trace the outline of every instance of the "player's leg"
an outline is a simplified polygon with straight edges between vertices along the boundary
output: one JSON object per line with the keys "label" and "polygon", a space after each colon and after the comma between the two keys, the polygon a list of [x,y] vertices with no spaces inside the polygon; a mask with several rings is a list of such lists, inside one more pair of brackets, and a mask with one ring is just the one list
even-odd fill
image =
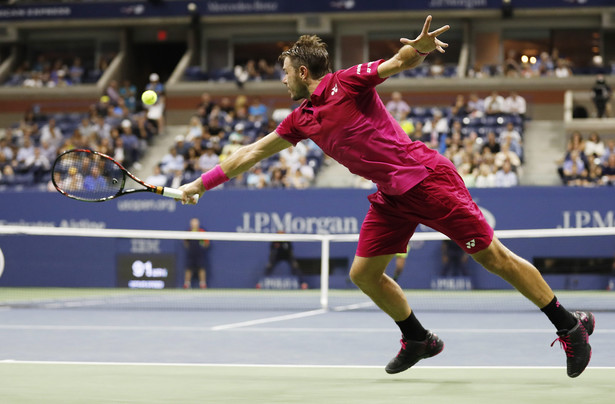
{"label": "player's leg", "polygon": [[589,335],[593,333],[595,322],[593,314],[589,312],[569,312],[560,304],[553,292],[540,273],[534,266],[505,247],[495,236],[492,242],[487,248],[471,255],[473,258],[489,271],[494,273],[501,277],[512,285],[544,312],[557,329],[558,338],[566,352],[567,358],[567,372],[570,377],[575,377],[581,374],[588,364],[591,357],[591,347],[588,340]]}
{"label": "player's leg", "polygon": [[206,277],[206,271],[204,267],[200,267],[198,275],[199,279],[199,286],[202,290],[203,289],[207,288]]}
{"label": "player's leg", "polygon": [[404,293],[400,286],[391,278],[385,274],[385,270],[393,255],[383,255],[374,257],[355,257],[351,268],[350,275],[351,280],[365,293],[386,313],[396,322],[402,333],[401,343],[402,347],[394,358],[390,360],[385,368],[386,372],[392,374],[404,371],[416,364],[419,360],[435,356],[443,350],[444,344],[437,335],[425,329],[411,310]]}
{"label": "player's leg", "polygon": [[190,268],[186,268],[184,275],[184,283],[183,288],[186,289],[190,288],[191,286],[192,275],[192,271]]}
{"label": "player's leg", "polygon": [[478,252],[471,255],[475,260],[488,270],[501,277],[513,286],[533,303],[540,308],[544,307],[551,302],[554,296],[553,292],[540,273],[534,266],[524,259],[515,254],[507,248],[494,236],[492,243],[486,248]]}
{"label": "player's leg", "polygon": [[375,257],[355,257],[350,272],[350,278],[359,288],[373,300],[375,304],[391,317],[395,321],[401,321],[409,317],[411,311],[404,293],[400,286],[387,275],[383,273],[394,255],[383,255]]}

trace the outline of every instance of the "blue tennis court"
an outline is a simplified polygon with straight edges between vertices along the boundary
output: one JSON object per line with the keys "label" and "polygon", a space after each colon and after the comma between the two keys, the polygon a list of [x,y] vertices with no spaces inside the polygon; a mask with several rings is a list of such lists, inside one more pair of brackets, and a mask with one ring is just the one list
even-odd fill
{"label": "blue tennis court", "polygon": [[[513,292],[479,293],[460,294],[437,292],[407,291],[410,303],[417,294],[415,309],[425,326],[435,331],[445,341],[445,350],[438,356],[421,362],[414,368],[393,376],[384,373],[384,366],[399,348],[397,327],[358,293],[344,293],[344,305],[336,305],[334,293],[330,311],[317,308],[286,310],[275,305],[291,299],[287,293],[280,301],[274,294],[263,299],[271,307],[259,309],[253,291],[239,292],[191,291],[183,296],[175,292],[157,301],[160,306],[154,308],[128,301],[129,296],[104,297],[83,289],[80,297],[52,296],[4,301],[0,314],[0,372],[3,381],[0,393],[11,403],[123,402],[128,403],[236,403],[387,402],[400,397],[429,398],[436,402],[571,402],[583,399],[593,403],[611,403],[614,392],[615,354],[610,346],[615,334],[615,313],[607,307],[611,299],[608,293],[592,292],[560,293],[560,300],[592,305],[596,315],[596,330],[590,339],[594,356],[586,372],[575,380],[566,377],[564,352],[558,345],[550,346],[556,335],[541,313],[525,305],[513,311],[508,305],[517,298]],[[238,304],[246,298],[253,309],[211,308],[180,310],[175,297],[183,297],[182,305],[193,299],[206,301],[217,293],[224,295]],[[440,298],[458,307],[429,309]],[[123,303],[121,307],[110,303],[114,298]]]}

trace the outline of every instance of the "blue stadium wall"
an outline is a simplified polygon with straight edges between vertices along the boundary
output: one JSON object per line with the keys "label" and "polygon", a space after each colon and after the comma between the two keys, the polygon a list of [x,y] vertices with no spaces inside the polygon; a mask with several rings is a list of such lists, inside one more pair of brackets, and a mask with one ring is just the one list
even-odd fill
{"label": "blue stadium wall", "polygon": [[[369,206],[366,197],[371,191],[350,189],[316,189],[312,190],[220,190],[207,193],[197,206],[183,206],[171,200],[148,194],[120,198],[106,203],[83,203],[68,199],[56,193],[0,192],[0,225],[25,225],[87,228],[94,233],[100,228],[114,228],[160,230],[187,230],[190,218],[198,217],[206,230],[228,232],[241,231],[303,233],[356,233]],[[5,258],[5,269],[0,281],[0,286],[103,287],[127,286],[118,270],[126,261],[159,262],[174,268],[166,281],[166,287],[181,287],[185,257],[182,242],[173,240],[148,241],[144,240],[0,235],[0,246]],[[521,187],[512,189],[473,189],[473,197],[496,229],[528,229],[614,226],[614,192],[612,188],[583,189],[552,187]],[[209,287],[253,288],[262,275],[268,256],[268,242],[235,242],[213,241],[208,258]],[[529,261],[537,257],[613,257],[615,250],[615,237],[592,237],[588,238],[522,239],[505,240],[505,244]],[[440,242],[414,242],[400,284],[406,288],[429,288],[440,267]],[[330,256],[336,260],[332,271],[331,284],[337,287],[353,287],[347,280],[348,267],[354,254],[355,243],[332,243]],[[549,275],[548,280],[556,288],[603,289],[608,282],[607,275]],[[474,289],[509,289],[505,282],[471,262],[470,271]],[[295,247],[296,255],[305,263],[316,263],[320,258],[320,243],[296,242]],[[310,287],[319,287],[318,275],[308,276]],[[276,268],[276,274],[289,273],[288,265],[282,264]],[[417,231],[431,231],[420,227]]]}

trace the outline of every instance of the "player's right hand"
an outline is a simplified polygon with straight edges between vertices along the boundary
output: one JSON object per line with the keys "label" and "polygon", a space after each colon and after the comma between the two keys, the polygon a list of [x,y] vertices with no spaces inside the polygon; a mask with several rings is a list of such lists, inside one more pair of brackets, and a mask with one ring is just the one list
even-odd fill
{"label": "player's right hand", "polygon": [[183,185],[178,188],[182,191],[182,198],[181,200],[182,204],[197,204],[200,198],[205,191],[202,181],[200,176],[192,182]]}

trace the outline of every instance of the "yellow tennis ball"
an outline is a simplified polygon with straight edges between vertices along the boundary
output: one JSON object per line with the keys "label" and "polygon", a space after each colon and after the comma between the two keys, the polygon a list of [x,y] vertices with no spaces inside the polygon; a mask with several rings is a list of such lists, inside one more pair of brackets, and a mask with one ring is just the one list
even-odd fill
{"label": "yellow tennis ball", "polygon": [[155,91],[151,90],[147,90],[142,93],[142,97],[141,98],[143,103],[147,105],[152,105],[156,103],[157,99],[157,94]]}

